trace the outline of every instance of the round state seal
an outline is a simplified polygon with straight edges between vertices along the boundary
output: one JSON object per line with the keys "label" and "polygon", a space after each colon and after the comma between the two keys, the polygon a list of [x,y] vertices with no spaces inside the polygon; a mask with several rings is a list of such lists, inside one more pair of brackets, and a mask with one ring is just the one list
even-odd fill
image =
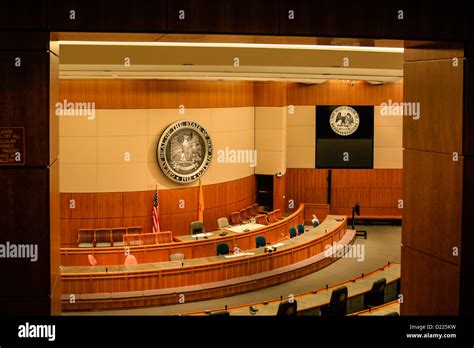
{"label": "round state seal", "polygon": [[210,165],[212,158],[212,141],[206,129],[196,122],[188,120],[181,120],[169,125],[162,134],[157,145],[157,159],[161,169],[166,176],[173,181],[179,183],[190,183],[200,178],[206,171]]}
{"label": "round state seal", "polygon": [[352,134],[358,129],[360,121],[359,116],[357,112],[354,108],[347,106],[340,106],[333,110],[330,116],[329,122],[332,129],[336,134],[343,136],[347,136]]}

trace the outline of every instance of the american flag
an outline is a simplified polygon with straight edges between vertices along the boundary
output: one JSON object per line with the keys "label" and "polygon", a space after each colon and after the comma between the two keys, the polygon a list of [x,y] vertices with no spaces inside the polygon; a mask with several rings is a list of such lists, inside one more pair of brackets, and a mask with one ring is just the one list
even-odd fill
{"label": "american flag", "polygon": [[160,225],[159,210],[159,206],[158,191],[156,187],[156,191],[154,195],[154,200],[152,216],[153,216],[153,232],[159,232],[160,230]]}

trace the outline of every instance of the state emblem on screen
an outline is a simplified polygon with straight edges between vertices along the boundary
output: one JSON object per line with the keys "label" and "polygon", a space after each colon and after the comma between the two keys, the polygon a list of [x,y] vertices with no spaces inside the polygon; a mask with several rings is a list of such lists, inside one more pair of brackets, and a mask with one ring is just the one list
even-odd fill
{"label": "state emblem on screen", "polygon": [[166,176],[173,181],[179,183],[190,183],[200,178],[206,171],[211,164],[213,147],[211,138],[206,129],[196,122],[188,120],[182,120],[171,124],[165,129],[160,138],[157,147],[157,159],[161,169]]}
{"label": "state emblem on screen", "polygon": [[353,134],[357,130],[359,126],[360,120],[359,116],[357,112],[354,108],[347,106],[338,107],[331,113],[329,121],[332,129],[336,134],[343,136],[347,136]]}

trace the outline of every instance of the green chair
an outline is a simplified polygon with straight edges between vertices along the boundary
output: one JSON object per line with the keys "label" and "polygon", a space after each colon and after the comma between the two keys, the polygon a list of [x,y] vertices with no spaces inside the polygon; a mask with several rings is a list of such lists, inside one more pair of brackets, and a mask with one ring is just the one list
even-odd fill
{"label": "green chair", "polygon": [[262,247],[266,246],[266,241],[265,237],[261,236],[257,236],[256,239],[256,248]]}
{"label": "green chair", "polygon": [[297,232],[295,228],[293,227],[292,226],[289,230],[290,236],[290,238],[293,238],[297,236]]}
{"label": "green chair", "polygon": [[298,235],[300,235],[304,233],[305,232],[305,228],[304,225],[300,224],[298,224],[297,227]]}
{"label": "green chair", "polygon": [[217,245],[217,255],[225,255],[229,254],[229,246],[227,244],[223,243]]}

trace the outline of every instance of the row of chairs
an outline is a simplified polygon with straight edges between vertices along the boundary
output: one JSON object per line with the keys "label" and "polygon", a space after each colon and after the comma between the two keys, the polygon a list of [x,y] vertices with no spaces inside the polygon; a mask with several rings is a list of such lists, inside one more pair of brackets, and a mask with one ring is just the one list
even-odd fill
{"label": "row of chairs", "polygon": [[245,209],[240,210],[239,212],[235,212],[231,213],[230,218],[230,224],[227,218],[222,218],[218,219],[218,224],[219,228],[224,228],[229,227],[231,223],[233,225],[237,225],[249,222],[251,218],[255,218],[256,223],[260,224],[265,225],[271,224],[283,219],[282,214],[280,209],[276,209],[273,211],[266,214],[261,214],[258,210],[258,204],[253,204],[255,205],[250,206]]}
{"label": "row of chairs", "polygon": [[244,222],[248,221],[259,214],[259,205],[256,203],[251,206],[248,206],[248,207],[237,212],[232,212],[230,215],[231,224],[234,225],[238,225]]}
{"label": "row of chairs", "polygon": [[130,227],[107,228],[89,229],[78,229],[78,247],[82,248],[105,247],[115,246],[117,247],[124,246],[124,235],[129,234],[140,234],[144,231],[141,226],[134,226]]}
{"label": "row of chairs", "polygon": [[[332,291],[330,300],[329,304],[324,306],[320,308],[321,316],[331,316],[335,317],[347,315],[347,306],[348,290],[346,286],[342,286],[337,288]],[[366,309],[382,305],[385,299],[384,292],[387,283],[386,278],[381,278],[374,282],[371,289],[368,293],[364,295],[364,308]]]}
{"label": "row of chairs", "polygon": [[[228,244],[224,243],[221,243],[216,246],[217,255],[225,255],[229,254],[230,250]],[[257,236],[255,239],[256,248],[264,247],[267,245],[266,238],[263,236]]]}
{"label": "row of chairs", "polygon": [[173,239],[172,232],[170,231],[163,231],[161,232],[146,233],[138,234],[127,234],[123,236],[124,243],[126,246],[147,245],[157,244],[172,243]]}
{"label": "row of chairs", "polygon": [[293,238],[304,233],[305,232],[305,228],[304,225],[300,224],[298,224],[297,227],[298,228],[292,227],[289,229],[290,238]]}
{"label": "row of chairs", "polygon": [[[346,286],[341,286],[332,291],[329,304],[322,306],[320,309],[321,316],[336,317],[347,316],[347,308],[348,290]],[[371,291],[364,295],[364,308],[366,309],[376,307],[385,303],[384,290],[386,286],[386,278],[381,278],[373,283]],[[279,316],[297,316],[297,302],[296,298],[291,300],[285,300],[280,302],[276,315]],[[211,312],[207,315],[218,316],[229,316],[230,312],[226,310]],[[252,306],[250,306],[250,312],[255,311]]]}

